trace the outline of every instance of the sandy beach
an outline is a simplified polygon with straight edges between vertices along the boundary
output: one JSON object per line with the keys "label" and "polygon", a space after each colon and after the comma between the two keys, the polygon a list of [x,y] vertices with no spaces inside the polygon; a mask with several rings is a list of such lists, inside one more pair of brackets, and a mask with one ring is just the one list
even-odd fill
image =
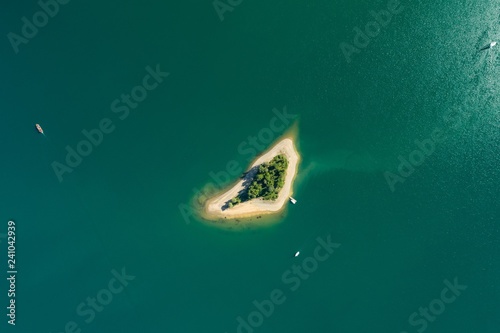
{"label": "sandy beach", "polygon": [[243,184],[245,180],[243,178],[226,191],[220,193],[206,201],[204,209],[204,214],[207,219],[216,219],[225,218],[230,219],[254,217],[266,214],[272,214],[281,211],[289,201],[289,197],[292,196],[292,185],[298,170],[298,165],[300,158],[292,138],[287,137],[274,144],[271,148],[259,157],[248,167],[247,172],[261,164],[269,161],[277,155],[282,154],[286,155],[288,162],[288,167],[286,172],[285,185],[280,191],[277,199],[273,201],[271,200],[254,199],[224,210],[221,209],[227,202],[233,198],[244,188]]}

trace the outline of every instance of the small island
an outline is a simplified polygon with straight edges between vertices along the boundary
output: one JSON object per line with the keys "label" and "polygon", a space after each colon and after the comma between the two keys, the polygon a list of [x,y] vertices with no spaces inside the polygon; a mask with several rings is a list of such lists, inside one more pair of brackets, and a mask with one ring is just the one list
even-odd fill
{"label": "small island", "polygon": [[293,182],[297,173],[300,157],[297,151],[292,137],[287,137],[280,140],[255,160],[248,169],[236,183],[228,189],[206,200],[202,213],[203,217],[209,220],[234,219],[257,217],[263,215],[279,213],[283,210],[292,194]]}

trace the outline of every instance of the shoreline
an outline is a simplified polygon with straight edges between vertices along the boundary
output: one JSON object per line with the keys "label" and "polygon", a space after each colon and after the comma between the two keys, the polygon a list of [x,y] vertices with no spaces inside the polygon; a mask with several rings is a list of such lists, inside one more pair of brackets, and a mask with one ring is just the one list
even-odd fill
{"label": "shoreline", "polygon": [[276,200],[272,201],[266,201],[260,198],[247,201],[228,209],[222,210],[222,206],[234,197],[244,188],[243,185],[244,180],[240,178],[237,182],[230,185],[225,189],[210,197],[204,203],[200,213],[202,217],[207,220],[212,221],[243,219],[256,217],[259,218],[264,215],[274,215],[282,212],[293,193],[293,183],[298,172],[298,166],[301,159],[295,144],[293,135],[288,135],[277,140],[274,144],[255,159],[247,168],[245,172],[247,172],[256,166],[269,161],[277,155],[284,154],[288,160],[288,165],[285,180],[285,185],[280,191]]}

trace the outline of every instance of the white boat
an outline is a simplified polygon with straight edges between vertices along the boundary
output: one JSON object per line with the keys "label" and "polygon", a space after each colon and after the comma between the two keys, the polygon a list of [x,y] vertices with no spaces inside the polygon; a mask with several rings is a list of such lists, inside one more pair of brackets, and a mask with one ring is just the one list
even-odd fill
{"label": "white boat", "polygon": [[490,49],[494,47],[497,43],[496,41],[493,41],[491,42],[487,45],[480,49],[482,51]]}
{"label": "white boat", "polygon": [[39,124],[35,124],[35,126],[38,132],[42,134],[44,134],[43,130]]}
{"label": "white boat", "polygon": [[300,255],[300,251],[297,251],[294,256],[294,257],[298,257]]}
{"label": "white boat", "polygon": [[290,197],[290,200],[292,204],[296,204],[297,202],[297,200],[292,197]]}

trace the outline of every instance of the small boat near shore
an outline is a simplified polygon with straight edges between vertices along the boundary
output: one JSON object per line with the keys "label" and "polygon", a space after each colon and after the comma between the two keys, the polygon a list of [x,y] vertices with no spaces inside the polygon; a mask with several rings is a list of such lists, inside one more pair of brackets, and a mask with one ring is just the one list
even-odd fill
{"label": "small boat near shore", "polygon": [[44,134],[42,127],[38,124],[35,124],[35,126],[38,132],[42,134]]}
{"label": "small boat near shore", "polygon": [[495,41],[490,42],[488,45],[487,45],[480,49],[482,51],[493,48],[496,44],[497,46],[497,42]]}
{"label": "small boat near shore", "polygon": [[297,202],[297,200],[292,197],[289,197],[290,201],[292,204],[296,204]]}

